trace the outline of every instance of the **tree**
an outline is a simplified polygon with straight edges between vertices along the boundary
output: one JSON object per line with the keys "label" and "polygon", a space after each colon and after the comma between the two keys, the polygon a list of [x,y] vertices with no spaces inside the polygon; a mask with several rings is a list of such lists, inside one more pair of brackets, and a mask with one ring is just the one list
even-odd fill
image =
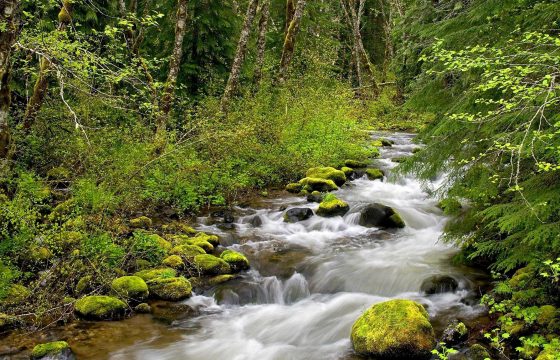
{"label": "tree", "polygon": [[266,36],[268,27],[268,23],[270,14],[270,0],[263,0],[261,6],[261,17],[259,23],[259,31],[257,43],[257,56],[255,68],[254,81],[257,86],[260,82],[262,78],[263,71],[264,59],[266,47]]}
{"label": "tree", "polygon": [[229,78],[221,101],[222,111],[226,112],[229,103],[238,86],[241,67],[245,58],[247,50],[247,44],[255,16],[258,3],[258,0],[250,0],[246,13],[244,23],[241,32],[235,56]]}
{"label": "tree", "polygon": [[299,0],[296,7],[293,17],[286,32],[280,65],[280,69],[279,73],[280,77],[280,82],[284,82],[287,77],[290,64],[292,60],[295,47],[295,43],[296,37],[299,31],[301,20],[303,16],[304,11],[306,4],[306,0]]}
{"label": "tree", "polygon": [[174,93],[183,53],[183,42],[186,30],[187,16],[187,10],[188,0],[178,0],[177,17],[175,27],[175,37],[173,50],[170,62],[169,70],[163,93],[158,116],[156,135],[156,143],[160,146],[164,141],[167,123],[167,119],[170,111]]}
{"label": "tree", "polygon": [[17,29],[16,20],[19,4],[19,0],[9,0],[4,3],[4,7],[0,16],[0,24],[5,24],[6,28],[0,32],[0,159],[8,157],[11,139],[9,124],[9,110],[11,102],[11,94],[9,86],[10,78],[10,64],[12,47],[16,39]]}
{"label": "tree", "polygon": [[[48,76],[52,66],[51,60],[44,56],[42,56],[39,62],[39,72],[37,80],[34,87],[33,94],[28,103],[26,110],[23,126],[25,131],[28,131],[33,124],[37,114],[39,111],[44,101],[48,88]],[[57,31],[62,32],[66,30],[67,26],[71,24],[72,20],[73,5],[71,0],[63,0],[61,8],[58,17],[58,24]]]}

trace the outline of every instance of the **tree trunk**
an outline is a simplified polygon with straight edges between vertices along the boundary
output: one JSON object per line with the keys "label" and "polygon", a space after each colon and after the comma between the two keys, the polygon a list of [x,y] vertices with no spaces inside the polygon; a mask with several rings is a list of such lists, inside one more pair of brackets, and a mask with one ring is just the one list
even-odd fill
{"label": "tree trunk", "polygon": [[187,10],[188,0],[178,0],[178,4],[177,17],[175,29],[175,37],[174,46],[170,62],[168,74],[164,89],[159,111],[157,124],[156,139],[162,146],[165,136],[168,115],[171,109],[172,102],[183,53],[183,42],[186,31],[187,15]]}
{"label": "tree trunk", "polygon": [[258,0],[250,0],[246,13],[245,18],[233,63],[230,74],[221,103],[222,111],[226,112],[230,101],[237,89],[239,81],[240,72],[247,50],[247,45],[256,11],[258,3]]}
{"label": "tree trunk", "polygon": [[264,61],[266,46],[266,36],[268,27],[268,23],[270,14],[270,0],[263,0],[261,7],[261,17],[259,23],[259,33],[257,43],[257,55],[255,72],[254,77],[254,82],[257,86],[259,85],[263,75],[263,71]]}
{"label": "tree trunk", "polygon": [[293,56],[295,45],[295,40],[298,33],[301,21],[304,11],[306,4],[306,0],[298,0],[292,21],[291,21],[286,34],[282,54],[280,66],[280,82],[284,82],[287,78],[289,67],[291,63]]}
{"label": "tree trunk", "polygon": [[296,6],[295,4],[295,0],[287,0],[286,3],[285,25],[284,33],[284,37],[286,36],[289,28],[289,26],[293,19],[295,11]]}
{"label": "tree trunk", "polygon": [[[48,74],[51,69],[52,65],[48,59],[44,57],[40,58],[39,74],[37,80],[34,86],[33,94],[27,106],[23,126],[25,131],[27,132],[33,124],[37,114],[41,107],[48,89]],[[72,1],[68,0],[63,0],[62,3],[61,9],[58,15],[58,31],[65,31],[67,27],[72,21],[72,9],[73,11]]]}
{"label": "tree trunk", "polygon": [[10,62],[12,47],[16,39],[17,29],[16,19],[18,8],[20,1],[16,0],[8,0],[4,2],[4,7],[0,16],[0,22],[5,24],[6,29],[0,33],[0,169],[3,168],[2,160],[8,158],[10,154],[10,146],[11,140],[9,124],[9,110],[11,102],[11,92],[9,87],[10,75]]}

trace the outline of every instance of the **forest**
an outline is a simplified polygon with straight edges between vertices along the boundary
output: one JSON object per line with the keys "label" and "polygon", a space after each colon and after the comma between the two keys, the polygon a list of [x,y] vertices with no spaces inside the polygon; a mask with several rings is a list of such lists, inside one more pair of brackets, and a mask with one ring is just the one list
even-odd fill
{"label": "forest", "polygon": [[560,360],[560,0],[0,0],[0,359],[325,359]]}

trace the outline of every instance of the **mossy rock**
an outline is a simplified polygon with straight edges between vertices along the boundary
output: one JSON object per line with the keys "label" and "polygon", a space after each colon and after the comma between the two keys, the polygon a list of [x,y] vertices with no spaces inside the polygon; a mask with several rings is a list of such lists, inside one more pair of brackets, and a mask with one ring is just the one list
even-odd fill
{"label": "mossy rock", "polygon": [[69,345],[66,341],[57,341],[36,345],[31,352],[31,359],[37,360],[39,359],[60,360],[64,359],[66,360],[75,359],[75,356],[73,354]]}
{"label": "mossy rock", "polygon": [[444,331],[442,336],[441,341],[447,345],[454,345],[459,343],[467,339],[468,335],[468,330],[466,326],[463,322],[454,321],[449,325],[447,327]]}
{"label": "mossy rock", "polygon": [[44,246],[34,246],[30,248],[28,255],[30,260],[37,263],[44,262],[45,262],[53,258],[53,254],[50,249]]}
{"label": "mossy rock", "polygon": [[87,296],[80,299],[75,303],[75,311],[77,315],[85,319],[98,320],[113,320],[122,318],[125,314],[127,308],[127,304],[117,298],[109,296],[95,295],[93,296]]}
{"label": "mossy rock", "polygon": [[176,255],[171,255],[169,256],[163,260],[162,264],[168,267],[179,270],[184,269],[185,265],[182,258],[180,256]]}
{"label": "mossy rock", "polygon": [[236,278],[236,276],[235,275],[227,274],[223,274],[225,275],[220,275],[212,277],[208,280],[208,283],[211,285],[219,285],[232,280]]}
{"label": "mossy rock", "polygon": [[231,267],[227,262],[222,259],[212,255],[206,254],[195,256],[192,265],[201,273],[205,275],[216,275],[227,274],[231,273]]}
{"label": "mossy rock", "polygon": [[145,281],[141,277],[135,276],[125,276],[114,279],[112,282],[111,287],[119,296],[129,299],[132,299],[137,301],[141,301],[147,298],[149,294],[148,287]]}
{"label": "mossy rock", "polygon": [[366,174],[369,180],[382,180],[384,177],[384,173],[382,170],[373,168],[371,168],[366,170]]}
{"label": "mossy rock", "polygon": [[89,293],[93,291],[92,280],[93,279],[91,275],[87,275],[80,278],[74,290],[74,294],[81,295]]}
{"label": "mossy rock", "polygon": [[338,190],[338,186],[331,180],[318,178],[307,177],[299,181],[302,186],[303,186],[303,190],[310,192],[316,191],[323,192],[328,192]]}
{"label": "mossy rock", "polygon": [[354,169],[349,167],[344,166],[344,167],[341,168],[341,171],[344,172],[344,173],[348,180],[354,173]]}
{"label": "mossy rock", "polygon": [[381,140],[374,140],[373,142],[372,140],[371,146],[376,147],[376,148],[383,147],[383,142],[382,144]]}
{"label": "mossy rock", "polygon": [[285,190],[291,193],[297,194],[301,192],[303,189],[304,185],[300,183],[291,183],[287,185],[286,184]]}
{"label": "mossy rock", "polygon": [[444,214],[449,216],[456,215],[460,214],[462,207],[461,203],[456,199],[454,198],[447,198],[442,200],[438,203],[438,207],[444,212]]}
{"label": "mossy rock", "polygon": [[215,247],[219,246],[219,238],[217,235],[207,234],[203,232],[200,232],[195,235],[192,239],[194,240],[205,241],[211,244]]}
{"label": "mossy rock", "polygon": [[183,245],[179,245],[174,247],[169,253],[171,255],[176,255],[180,256],[185,259],[191,259],[198,255],[205,254],[206,254],[206,251],[200,247],[195,245],[190,245],[187,244]]}
{"label": "mossy rock", "polygon": [[[345,166],[348,168],[355,169],[366,168],[368,165],[368,163],[366,162],[355,160],[346,160],[345,162]],[[346,173],[342,168],[341,171],[345,172]]]}
{"label": "mossy rock", "polygon": [[152,220],[149,218],[145,216],[141,216],[130,220],[130,225],[132,228],[139,229],[147,229],[151,227],[152,225]]}
{"label": "mossy rock", "polygon": [[141,303],[134,307],[134,311],[137,313],[144,314],[148,314],[152,312],[152,310],[151,306],[147,303]]}
{"label": "mossy rock", "polygon": [[168,251],[173,247],[171,243],[162,237],[156,234],[149,234],[150,238],[154,239],[156,243],[157,243],[159,247],[167,251]]}
{"label": "mossy rock", "polygon": [[338,170],[332,167],[317,167],[309,169],[306,173],[306,178],[315,178],[329,180],[333,181],[338,187],[342,185],[347,181],[345,174],[340,170]]}
{"label": "mossy rock", "polygon": [[381,359],[430,359],[436,343],[434,331],[430,323],[428,314],[422,305],[410,300],[393,300],[374,305],[365,312],[353,325],[351,335],[352,344],[356,352],[363,355]]}
{"label": "mossy rock", "polygon": [[158,278],[169,278],[174,277],[177,275],[177,271],[175,269],[169,268],[158,268],[156,269],[149,269],[140,271],[134,274],[135,276],[139,277],[145,281],[146,282]]}
{"label": "mossy rock", "polygon": [[197,246],[201,248],[207,253],[212,253],[214,250],[214,246],[203,238],[193,238],[188,240],[187,241],[187,245],[192,245]]}
{"label": "mossy rock", "polygon": [[250,265],[248,259],[242,254],[238,252],[228,249],[221,253],[220,258],[230,265],[232,271],[236,272],[249,269]]}
{"label": "mossy rock", "polygon": [[150,261],[143,259],[136,259],[134,265],[135,269],[138,271],[147,269],[151,268],[152,265]]}
{"label": "mossy rock", "polygon": [[82,240],[86,238],[86,236],[84,233],[77,231],[65,231],[55,236],[54,240],[58,243],[60,247],[65,248],[70,248],[75,247],[80,244]]}
{"label": "mossy rock", "polygon": [[349,204],[339,199],[335,196],[329,193],[325,198],[320,204],[316,212],[318,216],[326,217],[344,216],[349,210]]}
{"label": "mossy rock", "polygon": [[468,349],[465,354],[468,360],[482,360],[489,359],[491,358],[489,353],[487,349],[483,346],[479,344],[475,344],[471,346]]}
{"label": "mossy rock", "polygon": [[380,138],[379,140],[382,146],[385,147],[390,147],[394,145],[394,141],[384,138]]}
{"label": "mossy rock", "polygon": [[192,292],[192,285],[186,278],[182,277],[173,277],[171,278],[157,278],[152,280],[148,282],[150,292],[153,296],[163,300],[172,301],[177,301],[182,300],[191,296]]}
{"label": "mossy rock", "polygon": [[177,221],[168,224],[164,224],[161,229],[165,232],[169,232],[180,233],[189,235],[193,235],[197,233],[195,229],[188,225]]}
{"label": "mossy rock", "polygon": [[1,305],[6,306],[16,306],[24,303],[31,293],[28,288],[20,284],[11,284],[8,288],[5,298],[0,302]]}
{"label": "mossy rock", "polygon": [[404,228],[405,224],[403,220],[399,214],[392,208],[378,203],[373,204],[369,205],[362,210],[360,214],[359,225],[366,227],[397,228]]}
{"label": "mossy rock", "polygon": [[548,327],[551,322],[555,319],[556,319],[558,315],[558,311],[556,307],[552,305],[544,305],[539,308],[539,314],[537,318],[537,323],[543,327]]}
{"label": "mossy rock", "polygon": [[528,283],[533,279],[534,272],[532,266],[527,266],[517,270],[508,282],[508,283],[514,290],[518,290],[527,287]]}
{"label": "mossy rock", "polygon": [[3,313],[0,313],[0,332],[15,328],[19,323],[19,321],[17,317]]}
{"label": "mossy rock", "polygon": [[536,360],[557,360],[560,358],[558,354],[558,350],[553,348],[552,348],[540,352],[536,358]]}

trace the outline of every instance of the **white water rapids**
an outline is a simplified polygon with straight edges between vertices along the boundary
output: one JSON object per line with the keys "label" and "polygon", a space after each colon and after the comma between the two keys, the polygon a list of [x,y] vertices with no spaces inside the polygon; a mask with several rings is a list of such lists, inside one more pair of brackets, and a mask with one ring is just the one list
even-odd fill
{"label": "white water rapids", "polygon": [[[182,340],[160,346],[153,338],[110,354],[112,359],[267,360],[353,359],[350,337],[351,326],[364,310],[373,304],[393,298],[412,299],[424,304],[433,319],[472,318],[482,310],[467,300],[473,296],[471,281],[461,270],[450,265],[450,259],[457,250],[439,241],[446,219],[436,205],[438,200],[430,199],[418,180],[411,178],[401,178],[393,182],[358,179],[341,188],[335,195],[351,204],[351,211],[343,217],[325,218],[315,216],[308,220],[294,224],[283,223],[283,208],[318,206],[300,197],[293,197],[270,200],[266,209],[240,208],[234,231],[222,231],[210,224],[200,229],[221,235],[227,245],[248,255],[253,267],[239,279],[194,296],[185,302],[201,314],[193,318],[175,321],[174,326],[184,331]],[[401,214],[407,226],[403,229],[388,231],[357,225],[359,208],[369,203],[379,203],[393,207]],[[394,134],[386,136],[395,141],[395,146],[382,149],[382,158],[374,162],[387,172],[396,165],[391,158],[410,154],[413,148],[410,134]],[[421,282],[435,275],[450,275],[459,282],[459,289],[454,292],[427,296],[420,292]],[[259,216],[262,223],[258,228],[250,224],[254,216]]]}

